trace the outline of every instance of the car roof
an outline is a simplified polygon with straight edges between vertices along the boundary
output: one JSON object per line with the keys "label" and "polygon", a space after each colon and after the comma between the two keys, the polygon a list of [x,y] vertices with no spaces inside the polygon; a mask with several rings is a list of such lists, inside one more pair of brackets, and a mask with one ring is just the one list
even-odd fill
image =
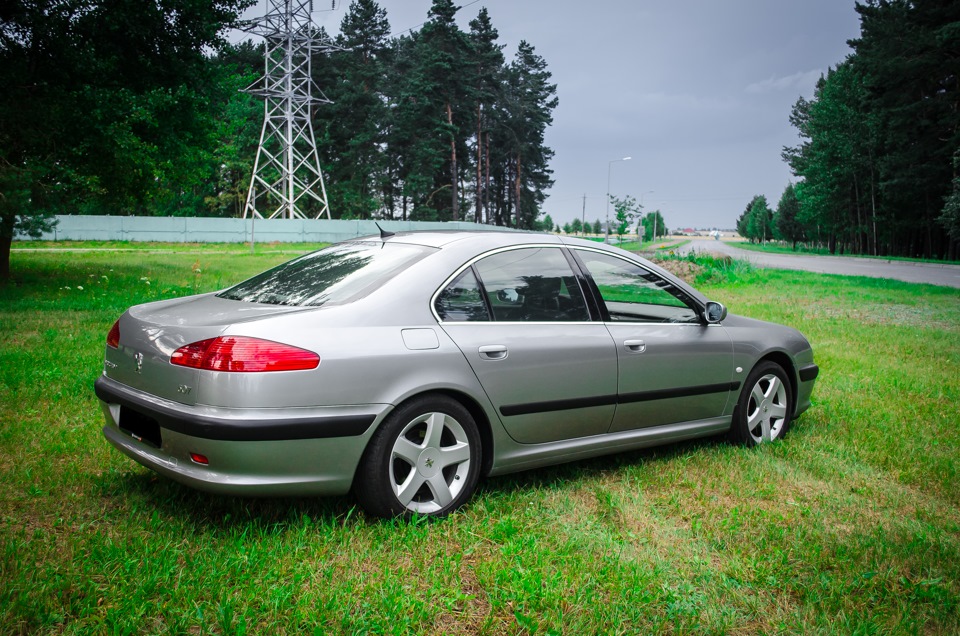
{"label": "car roof", "polygon": [[419,230],[397,232],[384,237],[373,235],[358,238],[353,240],[362,242],[379,241],[443,248],[452,244],[465,242],[473,244],[475,248],[495,247],[505,245],[536,243],[560,243],[559,239],[554,235],[545,233],[521,231],[473,230]]}
{"label": "car roof", "polygon": [[351,239],[358,242],[380,242],[397,243],[430,247],[442,249],[453,246],[479,252],[502,247],[530,244],[548,244],[590,248],[615,254],[627,255],[645,262],[649,262],[636,254],[626,252],[618,247],[599,242],[576,237],[562,236],[551,233],[515,230],[418,230],[393,233],[385,237],[372,235]]}

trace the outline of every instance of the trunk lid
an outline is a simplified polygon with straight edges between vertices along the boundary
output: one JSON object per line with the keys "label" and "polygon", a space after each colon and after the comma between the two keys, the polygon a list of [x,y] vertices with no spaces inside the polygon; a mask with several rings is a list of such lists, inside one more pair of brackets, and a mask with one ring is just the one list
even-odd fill
{"label": "trunk lid", "polygon": [[190,405],[196,404],[199,370],[170,364],[170,356],[180,347],[198,341],[219,336],[230,326],[271,316],[305,310],[300,307],[266,305],[224,299],[209,294],[134,306],[120,317],[120,342],[117,350],[107,346],[104,371],[107,376],[135,389],[163,398]]}

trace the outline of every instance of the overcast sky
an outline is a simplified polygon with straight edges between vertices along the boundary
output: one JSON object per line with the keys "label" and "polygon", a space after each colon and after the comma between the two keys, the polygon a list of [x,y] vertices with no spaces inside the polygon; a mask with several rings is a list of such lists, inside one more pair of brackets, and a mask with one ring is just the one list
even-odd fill
{"label": "overcast sky", "polygon": [[[854,0],[594,0],[588,3],[565,0],[463,0],[458,19],[463,30],[485,5],[511,60],[521,39],[529,42],[546,62],[558,87],[559,104],[545,141],[556,152],[552,165],[555,182],[543,209],[561,224],[581,215],[586,194],[586,220],[605,219],[607,180],[614,195],[642,198],[646,210],[660,209],[669,227],[731,227],[754,195],[764,194],[773,208],[792,175],[780,157],[782,147],[799,141],[788,121],[790,109],[799,96],[811,97],[818,76],[850,54],[847,41],[860,35]],[[420,26],[425,20],[432,0],[379,0],[395,34]],[[316,11],[316,22],[336,34],[350,0],[338,0],[335,11]],[[331,3],[318,0],[315,8],[329,9]],[[630,161],[609,163],[630,155]]]}

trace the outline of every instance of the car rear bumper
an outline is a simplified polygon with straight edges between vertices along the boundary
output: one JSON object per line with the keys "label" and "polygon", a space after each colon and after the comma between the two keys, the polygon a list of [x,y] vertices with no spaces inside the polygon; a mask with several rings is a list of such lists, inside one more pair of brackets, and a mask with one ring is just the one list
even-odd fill
{"label": "car rear bumper", "polygon": [[[256,496],[279,495],[338,495],[349,491],[357,465],[377,421],[387,412],[389,405],[340,406],[305,409],[229,409],[199,405],[188,406],[146,394],[103,376],[97,380],[95,387],[106,421],[103,431],[108,441],[124,454],[152,470],[192,487],[210,492]],[[204,456],[208,464],[199,463],[193,455]]]}

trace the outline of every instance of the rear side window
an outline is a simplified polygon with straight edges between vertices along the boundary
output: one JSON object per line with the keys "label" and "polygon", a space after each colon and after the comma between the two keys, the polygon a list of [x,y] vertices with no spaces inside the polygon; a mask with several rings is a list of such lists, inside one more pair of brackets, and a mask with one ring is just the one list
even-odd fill
{"label": "rear side window", "polygon": [[437,313],[441,320],[457,322],[462,321],[489,321],[489,314],[477,280],[472,268],[468,268],[463,272],[439,294],[435,303]]}
{"label": "rear side window", "polygon": [[350,242],[335,245],[290,261],[247,280],[218,294],[221,298],[259,303],[300,306],[319,306],[325,304],[341,304],[366,295],[392,278],[398,273],[429,254],[434,249],[426,247],[393,243]]}

